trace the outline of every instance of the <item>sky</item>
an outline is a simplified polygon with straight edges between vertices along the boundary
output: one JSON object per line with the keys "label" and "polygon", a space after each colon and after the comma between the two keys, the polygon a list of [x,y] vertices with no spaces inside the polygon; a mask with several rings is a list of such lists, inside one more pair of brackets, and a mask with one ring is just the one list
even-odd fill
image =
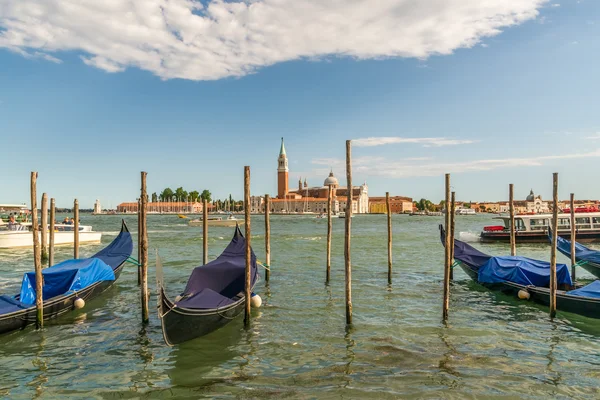
{"label": "sky", "polygon": [[140,197],[140,171],[147,171],[149,193],[182,186],[189,191],[209,189],[215,198],[243,198],[243,166],[251,167],[251,194],[276,194],[276,169],[281,137],[285,139],[292,189],[300,176],[312,186],[321,185],[331,169],[345,186],[345,140],[352,140],[353,184],[368,183],[370,196],[401,195],[440,201],[444,196],[444,173],[452,173],[452,187],[459,201],[507,201],[509,182],[515,185],[515,199],[524,199],[531,188],[546,199],[551,198],[553,172],[559,172],[559,196],[565,200],[572,191],[578,199],[600,199],[600,185],[596,185],[600,162],[599,66],[600,62],[600,1],[592,0],[303,0],[203,1],[181,0],[3,0],[0,9],[0,130],[3,164],[0,185],[0,203],[29,203],[30,172],[38,171],[38,193],[47,192],[61,208],[70,206],[77,197],[82,208],[91,208],[97,198],[105,209]]}

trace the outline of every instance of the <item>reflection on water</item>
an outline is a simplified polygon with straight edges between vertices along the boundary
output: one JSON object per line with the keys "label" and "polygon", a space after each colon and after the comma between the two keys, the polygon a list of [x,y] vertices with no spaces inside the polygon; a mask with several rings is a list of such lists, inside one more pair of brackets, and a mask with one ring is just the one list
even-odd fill
{"label": "reflection on water", "polygon": [[[385,216],[356,216],[353,221],[353,327],[345,328],[343,238],[343,223],[333,223],[331,283],[323,286],[326,226],[308,218],[276,217],[272,219],[272,267],[270,284],[261,281],[255,291],[263,298],[263,307],[253,310],[251,327],[244,330],[243,315],[212,334],[172,348],[164,345],[160,324],[154,309],[148,325],[142,327],[136,267],[128,264],[116,286],[78,311],[49,322],[41,333],[31,329],[0,336],[0,359],[11,368],[0,368],[0,396],[12,398],[92,398],[288,398],[487,398],[491,397],[564,398],[595,398],[600,381],[600,321],[561,312],[552,324],[549,320],[547,308],[490,291],[471,281],[457,268],[451,290],[450,317],[448,325],[441,324],[443,249],[438,243],[437,218],[394,216],[394,266],[393,285],[387,284],[387,228]],[[150,247],[159,249],[164,265],[165,282],[170,294],[179,291],[202,258],[201,228],[188,227],[173,216],[150,215],[149,220]],[[3,292],[17,293],[23,273],[32,269],[30,251],[0,251],[0,286]],[[232,235],[231,228],[213,227],[209,233],[209,260],[218,257]],[[82,223],[94,225],[94,230],[117,233],[120,217],[83,215]],[[457,219],[457,232],[477,232],[490,221],[481,216]],[[518,247],[520,254],[548,260],[550,247],[536,244]],[[259,260],[263,255],[262,217],[253,217],[253,238]],[[474,244],[492,254],[506,254],[509,246]],[[57,248],[57,262],[72,256],[71,247]],[[102,245],[83,247],[83,256],[95,253]],[[136,239],[136,217],[125,217]],[[110,243],[115,234],[104,234],[103,245]],[[150,265],[149,282],[154,282],[154,267]],[[156,297],[154,284],[148,285]]]}

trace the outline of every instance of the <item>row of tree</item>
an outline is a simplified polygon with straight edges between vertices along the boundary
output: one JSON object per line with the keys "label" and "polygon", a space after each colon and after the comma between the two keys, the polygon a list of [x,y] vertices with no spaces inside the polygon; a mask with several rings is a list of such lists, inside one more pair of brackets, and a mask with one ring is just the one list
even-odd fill
{"label": "row of tree", "polygon": [[[439,204],[433,204],[430,200],[422,198],[417,202],[413,202],[414,206],[420,211],[441,211],[445,209],[445,200],[441,200]],[[463,203],[462,206],[464,208],[471,208],[471,203]],[[486,207],[481,206],[484,212]]]}
{"label": "row of tree", "polygon": [[195,190],[188,192],[183,187],[179,187],[174,191],[170,188],[166,188],[159,193],[154,192],[151,196],[152,202],[163,201],[161,202],[172,201],[193,202],[207,200],[207,202],[212,203],[217,210],[232,211],[239,211],[243,210],[243,200],[234,200],[231,194],[225,200],[217,199],[213,200],[211,192],[205,188],[201,193]]}

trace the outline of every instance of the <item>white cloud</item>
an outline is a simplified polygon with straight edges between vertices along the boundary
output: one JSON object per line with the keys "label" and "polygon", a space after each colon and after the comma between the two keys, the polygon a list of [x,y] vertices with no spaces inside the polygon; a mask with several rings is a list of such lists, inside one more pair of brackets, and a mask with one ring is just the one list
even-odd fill
{"label": "white cloud", "polygon": [[449,139],[441,137],[433,138],[415,138],[393,137],[370,137],[366,138],[361,138],[352,140],[353,145],[357,147],[371,147],[392,144],[400,144],[404,143],[413,144],[421,144],[425,147],[437,147],[453,145],[468,144],[474,143],[477,141],[469,140],[465,140]]}
{"label": "white cloud", "polygon": [[558,3],[555,3],[551,4],[551,7],[556,8],[562,6]]}
{"label": "white cloud", "polygon": [[[399,161],[388,160],[381,157],[361,157],[353,158],[352,162],[353,172],[371,176],[382,176],[398,178],[433,176],[439,176],[445,173],[464,173],[482,171],[486,171],[503,168],[543,166],[547,161],[600,157],[600,149],[591,152],[560,155],[543,156],[528,158],[515,158],[478,160],[459,162],[414,162],[415,160],[407,159]],[[327,165],[331,165],[335,169],[345,171],[345,161],[338,159],[327,159]],[[320,164],[319,160],[312,160],[312,164]]]}
{"label": "white cloud", "polygon": [[597,133],[591,136],[588,136],[584,138],[586,139],[596,140],[600,139],[600,132],[597,132]]}
{"label": "white cloud", "polygon": [[424,59],[432,55],[451,54],[455,49],[472,47],[483,39],[499,34],[502,29],[536,18],[545,0],[282,0],[210,1],[205,5],[197,0],[3,0],[0,9],[0,47],[29,54],[39,52],[54,58],[58,51],[79,51],[85,64],[111,72],[119,72],[131,66],[149,71],[164,79],[179,78],[198,80],[209,80],[232,76],[242,76],[268,65],[303,58],[312,60],[334,55],[362,59],[392,57],[411,57]]}

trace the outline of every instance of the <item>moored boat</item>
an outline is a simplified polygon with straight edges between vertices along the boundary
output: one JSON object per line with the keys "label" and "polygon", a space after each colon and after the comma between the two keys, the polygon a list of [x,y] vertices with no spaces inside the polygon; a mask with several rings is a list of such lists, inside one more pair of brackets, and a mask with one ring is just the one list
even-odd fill
{"label": "moored boat", "polygon": [[[194,268],[182,293],[172,301],[165,292],[161,263],[157,258],[157,279],[159,294],[159,316],[165,341],[170,346],[203,336],[224,326],[243,311],[245,306],[245,252],[246,240],[237,226],[232,240],[219,257],[205,265]],[[253,287],[258,279],[257,263],[255,254],[251,250],[251,287]]]}
{"label": "moored boat", "polygon": [[[43,308],[44,320],[55,318],[65,313],[85,306],[85,302],[97,296],[113,285],[120,275],[125,263],[130,256],[133,248],[131,236],[123,220],[120,234],[105,248],[89,258],[68,260],[41,270],[44,278],[43,295]],[[20,293],[12,296],[0,295],[0,334],[23,328],[36,321],[35,290],[35,273],[31,272],[24,275]]]}
{"label": "moored boat", "polygon": [[[31,223],[22,223],[20,224],[6,224],[0,225],[0,249],[6,248],[33,247],[33,236],[31,232]],[[65,245],[74,243],[74,226],[65,224],[55,224],[54,241],[55,245]],[[92,243],[101,241],[102,233],[98,232],[92,230],[92,226],[84,225],[79,225],[79,243]],[[49,240],[49,232],[47,235],[47,243]],[[41,236],[41,232],[38,234]]]}
{"label": "moored boat", "polygon": [[[547,237],[550,226],[550,222],[552,218],[552,214],[520,214],[515,216],[516,243],[547,242]],[[583,242],[600,241],[600,212],[577,212],[575,215],[575,224],[577,231],[577,239]],[[485,226],[480,235],[481,242],[494,242],[499,241],[506,242],[510,241],[510,216],[500,216],[493,219],[502,221],[502,225]],[[570,214],[560,213],[558,216],[558,236],[570,239]]]}
{"label": "moored boat", "polygon": [[[216,226],[229,227],[244,223],[244,219],[238,219],[233,215],[229,215],[226,219],[218,216],[209,216],[207,220],[207,226]],[[189,220],[188,225],[191,226],[203,226],[203,221],[204,220],[200,219]]]}
{"label": "moored boat", "polygon": [[[537,303],[548,306],[550,302],[549,282],[550,278],[550,263],[525,257],[516,256],[494,257],[486,254],[455,238],[454,243],[454,257],[455,261],[471,279],[492,290],[496,290],[522,298],[531,300]],[[600,281],[595,281],[585,286],[577,286],[572,283],[567,265],[557,263],[556,270],[558,289],[556,294],[557,310],[575,313],[593,318],[600,318]],[[445,242],[445,231],[440,224],[440,236],[443,245]]]}
{"label": "moored boat", "polygon": [[[576,242],[575,245],[575,259],[578,265],[598,278],[600,278],[600,251],[593,250]],[[571,241],[558,236],[557,239],[557,249],[564,255],[571,258]],[[547,237],[551,240],[551,231]]]}

